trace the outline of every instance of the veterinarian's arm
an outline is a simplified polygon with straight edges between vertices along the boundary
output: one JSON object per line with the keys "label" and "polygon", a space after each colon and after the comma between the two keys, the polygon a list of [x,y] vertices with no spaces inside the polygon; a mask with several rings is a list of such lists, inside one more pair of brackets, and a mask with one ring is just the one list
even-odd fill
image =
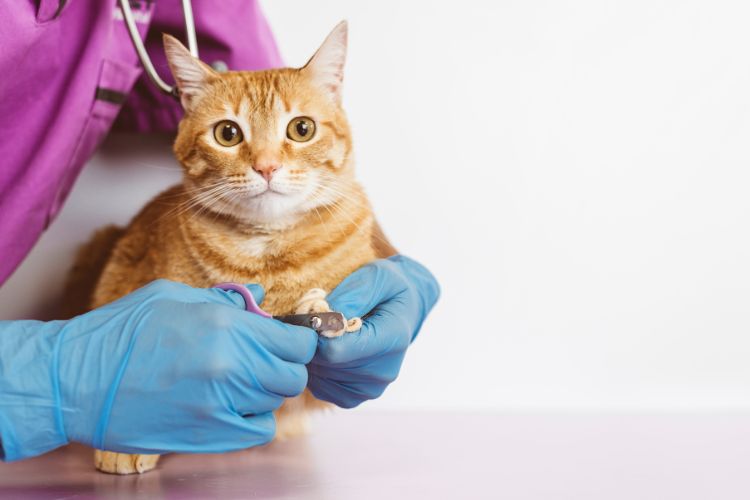
{"label": "veterinarian's arm", "polygon": [[[284,397],[298,395],[308,383],[306,365],[316,349],[316,334],[310,329],[291,326],[245,312],[241,295],[216,289],[198,289],[161,279],[99,309],[66,321],[0,321],[0,459],[15,460],[41,454],[72,441],[102,449],[127,453],[220,452],[268,443],[276,432],[272,411],[280,406]],[[257,299],[262,299],[262,289],[249,287]]]}
{"label": "veterinarian's arm", "polygon": [[406,350],[417,334],[425,318],[438,299],[439,286],[432,274],[420,264],[404,256],[395,256],[368,264],[347,277],[327,298],[332,309],[341,312],[347,317],[363,317],[363,326],[360,331],[333,338],[318,337],[318,351],[308,366],[309,376],[308,386],[316,397],[346,408],[354,407],[367,400],[377,398],[398,375]]}

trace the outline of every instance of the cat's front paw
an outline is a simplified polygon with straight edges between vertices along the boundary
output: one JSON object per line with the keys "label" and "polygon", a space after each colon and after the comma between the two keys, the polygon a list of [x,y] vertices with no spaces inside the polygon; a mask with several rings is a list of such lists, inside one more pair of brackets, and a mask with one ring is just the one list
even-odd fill
{"label": "cat's front paw", "polygon": [[330,307],[326,300],[327,293],[322,288],[313,288],[303,295],[298,301],[295,307],[295,314],[306,314],[324,312],[330,312]]}
{"label": "cat's front paw", "polygon": [[124,474],[143,473],[149,471],[155,468],[159,459],[160,455],[143,455],[139,454],[133,455],[99,450],[95,450],[95,454],[94,458],[95,466],[100,471],[112,474]]}
{"label": "cat's front paw", "polygon": [[[330,312],[331,310],[327,301],[325,300],[327,295],[324,289],[317,288],[313,288],[306,293],[297,303],[295,310],[295,314],[308,314],[324,312]],[[338,337],[346,333],[357,331],[362,327],[362,322],[360,318],[352,318],[346,321],[345,327],[339,330],[324,330],[319,333],[328,338]]]}

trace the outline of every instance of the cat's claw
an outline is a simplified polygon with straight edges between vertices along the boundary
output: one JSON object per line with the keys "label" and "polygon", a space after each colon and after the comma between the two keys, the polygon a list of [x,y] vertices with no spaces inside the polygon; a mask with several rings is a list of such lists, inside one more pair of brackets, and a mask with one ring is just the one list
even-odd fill
{"label": "cat's claw", "polygon": [[347,321],[347,325],[345,329],[346,333],[350,333],[352,332],[359,331],[362,327],[362,322],[361,318],[357,317],[353,317],[355,318],[352,318]]}

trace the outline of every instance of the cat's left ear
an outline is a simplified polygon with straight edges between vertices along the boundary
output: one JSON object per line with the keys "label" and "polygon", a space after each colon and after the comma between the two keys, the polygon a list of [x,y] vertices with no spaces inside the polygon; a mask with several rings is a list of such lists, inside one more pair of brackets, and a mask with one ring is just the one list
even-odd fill
{"label": "cat's left ear", "polygon": [[188,49],[174,37],[164,34],[163,41],[168,64],[176,82],[183,108],[188,111],[193,108],[196,101],[204,94],[209,82],[219,75],[211,67],[191,55]]}
{"label": "cat's left ear", "polygon": [[343,80],[343,75],[347,49],[347,42],[348,26],[346,21],[342,21],[331,32],[317,51],[301,70],[303,73],[307,74],[312,81],[328,92],[337,103],[341,103],[341,95]]}

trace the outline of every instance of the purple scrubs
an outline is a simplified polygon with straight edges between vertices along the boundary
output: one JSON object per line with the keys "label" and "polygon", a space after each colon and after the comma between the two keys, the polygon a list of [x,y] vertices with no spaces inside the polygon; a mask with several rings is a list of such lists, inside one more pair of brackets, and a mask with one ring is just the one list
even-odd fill
{"label": "purple scrubs", "polygon": [[[117,119],[115,129],[146,132],[175,130],[182,113],[178,102],[160,93],[143,74],[115,0],[14,0],[0,3],[0,285],[6,281],[59,211],[81,169]],[[227,68],[253,70],[281,66],[282,62],[270,30],[255,0],[192,0],[201,58],[210,64],[226,64]],[[185,40],[180,0],[130,0],[141,35],[147,34],[146,47],[158,72],[166,81],[171,82],[161,46],[161,33],[166,32]]]}

